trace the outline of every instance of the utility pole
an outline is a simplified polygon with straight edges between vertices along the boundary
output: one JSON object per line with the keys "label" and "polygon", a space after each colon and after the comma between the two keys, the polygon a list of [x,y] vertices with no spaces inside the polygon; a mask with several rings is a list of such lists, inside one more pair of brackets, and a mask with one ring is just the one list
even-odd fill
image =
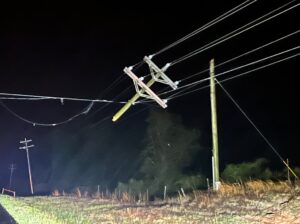
{"label": "utility pole", "polygon": [[[290,171],[291,170],[287,169],[287,174],[288,182],[291,183],[290,175]],[[286,162],[289,167],[289,159],[287,159]]]}
{"label": "utility pole", "polygon": [[217,107],[216,100],[215,79],[215,69],[214,60],[213,58],[210,62],[210,89],[211,109],[211,113],[212,131],[213,157],[212,161],[213,173],[213,189],[217,191],[217,189],[218,191],[220,186],[219,169],[219,160],[218,143],[218,139],[217,118]]}
{"label": "utility pole", "polygon": [[9,185],[9,189],[11,189],[12,181],[13,173],[16,168],[15,164],[12,163],[9,168],[10,170],[10,176]]}
{"label": "utility pole", "polygon": [[32,180],[31,169],[30,163],[29,152],[29,148],[34,147],[34,145],[28,145],[28,143],[32,141],[31,139],[27,140],[26,137],[24,141],[20,141],[21,144],[25,144],[26,145],[22,147],[18,147],[21,149],[25,149],[26,151],[27,158],[28,168],[29,178],[31,193],[32,194],[34,193],[33,188]]}
{"label": "utility pole", "polygon": [[136,93],[118,112],[113,116],[112,121],[114,122],[118,120],[140,97],[142,97],[154,100],[160,105],[164,108],[167,108],[166,101],[159,98],[150,88],[155,82],[157,82],[171,86],[174,90],[177,89],[178,82],[173,82],[165,73],[165,72],[168,68],[170,65],[170,63],[167,63],[163,68],[159,68],[156,64],[154,64],[152,60],[152,56],[146,57],[148,56],[144,56],[144,61],[149,67],[152,78],[146,83],[143,82],[143,78],[141,76],[140,78],[135,75],[132,70],[132,67],[125,67],[123,71],[133,80],[135,87]]}

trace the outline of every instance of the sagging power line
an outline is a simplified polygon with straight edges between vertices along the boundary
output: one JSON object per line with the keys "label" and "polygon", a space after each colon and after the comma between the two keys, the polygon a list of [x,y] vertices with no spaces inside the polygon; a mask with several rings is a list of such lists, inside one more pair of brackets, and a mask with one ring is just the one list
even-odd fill
{"label": "sagging power line", "polygon": [[[33,95],[26,94],[4,93],[0,93],[0,105],[4,108],[14,116],[21,120],[34,126],[39,126],[52,127],[68,123],[78,117],[82,115],[84,115],[88,114],[92,107],[93,107],[94,103],[104,103],[109,104],[114,103],[121,104],[125,104],[126,102],[110,100],[102,99],[91,99],[64,97],[47,96]],[[30,120],[20,115],[14,111],[10,108],[2,101],[1,100],[23,100],[27,101],[46,100],[57,100],[63,105],[65,101],[70,101],[89,102],[89,104],[83,108],[80,112],[62,121],[56,122],[47,123],[43,123],[35,121]]]}

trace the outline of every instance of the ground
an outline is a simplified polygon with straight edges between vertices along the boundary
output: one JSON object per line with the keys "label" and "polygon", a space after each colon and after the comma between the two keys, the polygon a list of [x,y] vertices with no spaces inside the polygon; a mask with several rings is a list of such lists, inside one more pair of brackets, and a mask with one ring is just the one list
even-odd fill
{"label": "ground", "polygon": [[[38,197],[19,197],[15,198],[3,195],[0,196],[0,202],[19,224],[24,224],[41,223],[54,224],[85,223],[83,224],[102,223],[191,223],[266,223],[270,223],[274,224],[279,223],[300,223],[300,192],[298,189],[282,183],[277,187],[272,183],[257,182],[256,185],[252,182],[252,187],[249,183],[248,186],[238,184],[234,185],[224,185],[221,191],[217,194],[210,192],[195,191],[190,194],[185,196],[181,194],[177,197],[151,202],[129,202],[128,197],[124,194],[118,199],[112,195],[110,199],[101,197],[77,195]],[[251,187],[256,188],[260,183],[260,189],[248,191]]]}

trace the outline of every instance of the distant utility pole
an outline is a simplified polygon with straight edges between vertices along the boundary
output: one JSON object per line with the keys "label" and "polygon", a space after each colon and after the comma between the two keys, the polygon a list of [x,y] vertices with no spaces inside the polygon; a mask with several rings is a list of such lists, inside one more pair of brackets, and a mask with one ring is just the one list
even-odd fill
{"label": "distant utility pole", "polygon": [[18,147],[21,149],[25,149],[26,151],[27,158],[28,168],[29,178],[30,184],[31,194],[33,194],[34,193],[33,188],[32,180],[31,171],[30,161],[29,154],[29,148],[34,147],[34,145],[28,145],[28,143],[32,141],[31,139],[27,140],[26,137],[24,141],[20,141],[21,144],[25,144],[26,145],[22,147]]}
{"label": "distant utility pole", "polygon": [[215,69],[214,60],[213,58],[210,62],[210,88],[211,108],[211,114],[212,130],[212,134],[213,154],[212,164],[213,170],[213,189],[217,191],[217,189],[218,191],[220,186],[219,169],[219,160],[218,143],[218,139],[217,118],[217,107],[216,100],[215,79]]}
{"label": "distant utility pole", "polygon": [[12,181],[13,173],[16,168],[15,164],[12,163],[9,168],[10,170],[10,176],[9,185],[9,189],[11,189]]}

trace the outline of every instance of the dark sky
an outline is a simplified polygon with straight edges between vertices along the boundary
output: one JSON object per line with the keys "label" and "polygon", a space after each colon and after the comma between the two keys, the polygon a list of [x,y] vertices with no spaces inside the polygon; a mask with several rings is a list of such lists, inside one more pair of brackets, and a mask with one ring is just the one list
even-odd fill
{"label": "dark sky", "polygon": [[[149,55],[159,50],[241,3],[243,1],[204,1],[200,3],[181,2],[163,6],[148,2],[124,6],[118,5],[108,7],[100,4],[68,5],[53,5],[46,3],[42,5],[23,5],[2,7],[0,15],[1,26],[0,39],[0,92],[72,97],[113,99],[133,82],[123,72],[123,68],[141,61],[145,55]],[[299,133],[299,115],[297,91],[298,85],[297,79],[299,58],[293,59],[224,83],[224,86],[244,109],[284,158],[289,158],[293,165],[300,166],[298,145]],[[124,120],[114,124],[109,119],[95,126],[91,126],[107,117],[111,117],[121,106],[117,104],[112,104],[95,113],[102,105],[98,104],[93,107],[88,116],[83,116],[67,124],[56,127],[34,127],[15,117],[3,108],[0,108],[0,186],[8,184],[9,163],[15,162],[18,168],[16,174],[20,183],[27,177],[25,153],[18,149],[20,139],[31,138],[35,147],[31,152],[35,169],[45,170],[52,164],[53,142],[53,133],[65,133],[69,136],[75,136],[79,133],[95,134],[105,128],[115,135],[115,142],[128,140],[127,134],[137,137],[131,148],[137,147],[146,129],[144,122],[148,109],[136,114],[148,105],[138,105],[132,108],[124,116]],[[215,58],[217,64],[273,40],[299,29],[299,9],[297,8],[271,21],[170,68],[167,74],[174,80],[182,79],[196,72],[206,69],[211,58]],[[278,165],[278,159],[222,91],[218,88],[218,106],[220,141],[220,158],[222,167],[231,162],[250,161],[259,157],[266,157]],[[157,65],[162,66],[204,45],[289,1],[259,1],[241,12],[158,56],[153,59]],[[181,115],[186,124],[203,132],[203,143],[210,151],[210,117],[209,88],[170,101],[167,110]],[[87,106],[87,102],[67,102],[63,105],[56,101],[30,102],[8,101],[3,100],[5,104],[18,114],[29,120],[45,123],[54,123],[62,121],[75,114]],[[299,45],[299,34],[291,38],[216,70],[218,73]],[[123,82],[106,92],[107,87],[120,76],[124,76]],[[127,100],[135,93],[132,88],[115,100]],[[128,149],[133,158],[138,151]],[[73,149],[77,152],[82,150],[80,144]],[[85,137],[84,142],[93,142]],[[145,75],[146,68],[139,75]],[[149,107],[157,107],[153,102]],[[158,90],[165,88],[159,85]],[[209,74],[203,74],[199,79]],[[50,170],[47,175],[52,175]]]}

